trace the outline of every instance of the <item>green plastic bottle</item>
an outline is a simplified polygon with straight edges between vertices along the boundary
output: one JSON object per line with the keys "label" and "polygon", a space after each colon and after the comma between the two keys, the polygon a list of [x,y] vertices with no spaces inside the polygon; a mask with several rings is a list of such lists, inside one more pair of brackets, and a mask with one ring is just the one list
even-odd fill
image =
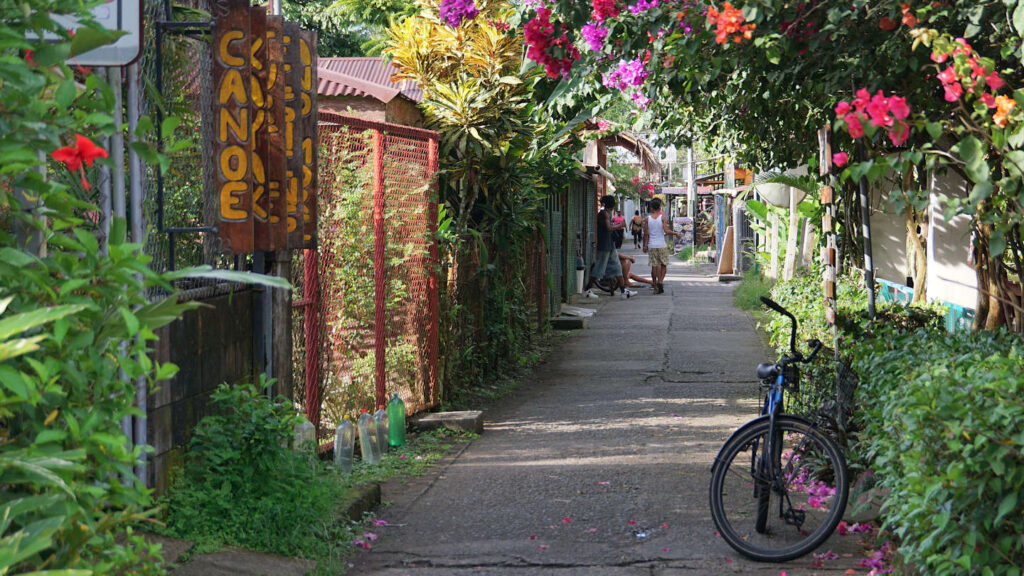
{"label": "green plastic bottle", "polygon": [[405,442],[405,407],[404,403],[396,392],[393,397],[389,402],[387,408],[387,414],[389,422],[388,435],[388,446],[395,447],[403,446]]}

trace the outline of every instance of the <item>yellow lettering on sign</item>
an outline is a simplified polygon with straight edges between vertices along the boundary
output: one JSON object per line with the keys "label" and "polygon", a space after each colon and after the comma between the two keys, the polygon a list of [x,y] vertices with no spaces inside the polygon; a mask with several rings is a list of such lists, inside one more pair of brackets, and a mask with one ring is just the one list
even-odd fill
{"label": "yellow lettering on sign", "polygon": [[306,115],[310,114],[312,109],[311,98],[308,93],[303,92],[301,95],[301,114],[305,116]]}
{"label": "yellow lettering on sign", "polygon": [[288,232],[291,233],[297,229],[298,223],[296,216],[298,212],[298,183],[292,171],[287,171],[286,179],[287,183],[286,198],[287,211],[288,215],[287,220]]}
{"label": "yellow lettering on sign", "polygon": [[[250,132],[249,127],[249,117],[247,108],[241,108],[233,111],[225,107],[221,107],[219,113],[219,139],[222,143],[230,141],[228,132],[230,128],[232,140],[242,143],[248,142]],[[237,114],[237,118],[231,114]]]}
{"label": "yellow lettering on sign", "polygon": [[264,106],[264,91],[258,77],[254,75],[251,78],[251,95],[252,101],[255,107],[260,108]]}
{"label": "yellow lettering on sign", "polygon": [[248,217],[248,213],[243,209],[238,208],[241,202],[238,194],[244,195],[248,190],[248,185],[244,182],[227,182],[221,187],[220,194],[220,216],[222,220],[231,221],[240,221],[244,222]]}
{"label": "yellow lettering on sign", "polygon": [[288,158],[292,157],[294,153],[295,127],[296,114],[294,109],[290,107],[285,109],[285,140],[284,147]]}
{"label": "yellow lettering on sign", "polygon": [[253,154],[252,160],[253,176],[256,182],[262,183],[266,182],[266,174],[262,160],[259,155]]}
{"label": "yellow lettering on sign", "polygon": [[245,63],[244,58],[235,55],[230,52],[231,44],[244,39],[244,35],[242,31],[238,30],[231,30],[224,33],[220,41],[218,48],[218,54],[221,60],[226,66],[235,67],[242,67]]}
{"label": "yellow lettering on sign", "polygon": [[251,64],[254,69],[259,70],[263,70],[263,63],[257,55],[262,47],[264,42],[262,37],[256,37],[252,43],[250,53]]}
{"label": "yellow lettering on sign", "polygon": [[[269,194],[270,200],[268,204],[270,206],[279,206],[278,202],[280,201],[280,182],[276,181],[272,181],[268,183]],[[270,215],[270,222],[275,224],[280,222],[280,218],[275,209],[274,213]]]}
{"label": "yellow lettering on sign", "polygon": [[267,119],[267,115],[265,110],[259,108],[256,112],[253,124],[253,132],[256,133],[262,128],[264,123]]}
{"label": "yellow lettering on sign", "polygon": [[312,138],[307,137],[303,139],[302,143],[303,159],[304,163],[308,165],[313,163],[313,147]]}
{"label": "yellow lettering on sign", "polygon": [[310,46],[305,40],[300,39],[300,60],[303,64],[303,68],[301,82],[301,86],[303,89],[308,91],[312,89],[312,69],[311,65],[312,61]]}
{"label": "yellow lettering on sign", "polygon": [[248,99],[245,87],[245,83],[240,70],[232,69],[227,69],[223,76],[218,97],[218,102],[222,105],[228,104],[229,99],[233,99],[237,104],[242,105],[248,104]]}
{"label": "yellow lettering on sign", "polygon": [[264,191],[265,189],[263,185],[257,185],[254,190],[253,195],[253,212],[256,217],[261,220],[266,221],[268,215],[261,205],[261,201],[264,195]]}
{"label": "yellow lettering on sign", "polygon": [[[236,181],[240,181],[244,180],[248,172],[248,156],[243,148],[236,145],[226,147],[221,153],[220,158],[220,163],[221,173],[229,180]],[[244,188],[245,182],[241,182]]]}

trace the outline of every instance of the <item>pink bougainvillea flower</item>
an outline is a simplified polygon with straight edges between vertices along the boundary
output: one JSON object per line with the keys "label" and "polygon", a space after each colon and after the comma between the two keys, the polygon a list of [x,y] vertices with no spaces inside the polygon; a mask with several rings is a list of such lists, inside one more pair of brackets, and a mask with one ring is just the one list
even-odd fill
{"label": "pink bougainvillea flower", "polygon": [[388,524],[389,523],[385,520],[381,519],[376,519],[371,523],[375,526],[387,526]]}
{"label": "pink bougainvillea flower", "polygon": [[562,523],[564,524],[568,524],[572,523],[572,519],[569,517],[565,517],[562,519]]}
{"label": "pink bougainvillea flower", "polygon": [[[598,481],[599,485],[610,485],[610,482],[608,481]],[[632,183],[636,184],[638,181],[638,179],[634,179],[636,180]]]}
{"label": "pink bougainvillea flower", "polygon": [[903,121],[899,121],[889,130],[888,135],[893,145],[898,146],[902,145],[907,139],[909,135],[909,125]]}
{"label": "pink bougainvillea flower", "polygon": [[581,34],[591,51],[600,51],[604,45],[604,41],[608,34],[608,29],[601,24],[596,22],[590,22],[581,29]]}
{"label": "pink bougainvillea flower", "polygon": [[835,152],[832,158],[833,164],[837,167],[842,167],[846,165],[848,161],[848,154],[844,152]]}
{"label": "pink bougainvillea flower", "polygon": [[835,110],[834,108],[837,117],[842,117],[849,113],[852,109],[849,103],[845,101],[841,101],[836,105]]}
{"label": "pink bougainvillea flower", "polygon": [[910,112],[909,106],[906,103],[905,98],[894,95],[893,94],[889,99],[889,108],[892,115],[896,120],[904,120],[909,116]]}
{"label": "pink bougainvillea flower", "polygon": [[864,130],[861,123],[861,119],[856,113],[851,113],[844,117],[844,121],[847,125],[850,136],[855,139],[864,136]]}
{"label": "pink bougainvillea flower", "polygon": [[948,59],[949,55],[948,53],[944,53],[932,52],[931,55],[931,61],[938,63],[944,63]]}
{"label": "pink bougainvillea flower", "polygon": [[658,6],[659,0],[639,0],[636,5],[631,5],[627,6],[630,12],[635,15],[638,15],[647,10]]}
{"label": "pink bougainvillea flower", "polygon": [[937,78],[944,84],[948,84],[956,82],[959,79],[953,67],[949,66],[937,75]]}
{"label": "pink bougainvillea flower", "polygon": [[963,95],[963,87],[957,82],[946,84],[943,87],[945,100],[949,102],[955,102]]}
{"label": "pink bougainvillea flower", "polygon": [[107,158],[108,152],[97,146],[90,140],[80,134],[76,134],[76,145],[59,148],[51,154],[54,160],[64,163],[70,172],[79,172],[83,189],[90,190],[90,184],[85,178],[83,166],[90,167],[97,158]]}
{"label": "pink bougainvillea flower", "polygon": [[529,540],[536,540],[537,538],[537,536],[535,535],[530,535],[529,538]]}
{"label": "pink bougainvillea flower", "polygon": [[630,520],[628,523],[631,525],[634,525],[638,522],[634,520]]}
{"label": "pink bougainvillea flower", "polygon": [[986,92],[979,96],[979,100],[983,103],[989,108],[994,108],[997,106],[995,102],[995,97],[990,93]]}
{"label": "pink bougainvillea flower", "polygon": [[667,552],[671,551],[671,548],[665,547],[660,550],[663,552]]}
{"label": "pink bougainvillea flower", "polygon": [[871,99],[866,108],[869,117],[872,124],[877,127],[887,127],[893,125],[893,119],[889,114],[889,100],[884,96],[882,91],[878,91]]}
{"label": "pink bougainvillea flower", "polygon": [[375,541],[378,537],[377,534],[370,532],[366,532],[363,534],[363,538],[368,541],[371,542]]}
{"label": "pink bougainvillea flower", "polygon": [[550,545],[542,544],[538,546],[538,548],[540,551],[544,551],[548,549]]}
{"label": "pink bougainvillea flower", "polygon": [[871,99],[871,94],[864,88],[857,90],[856,97],[852,102],[853,106],[857,112],[863,112]]}
{"label": "pink bougainvillea flower", "polygon": [[1005,83],[999,76],[996,72],[993,72],[985,78],[987,86],[993,91],[997,91],[1003,87]]}

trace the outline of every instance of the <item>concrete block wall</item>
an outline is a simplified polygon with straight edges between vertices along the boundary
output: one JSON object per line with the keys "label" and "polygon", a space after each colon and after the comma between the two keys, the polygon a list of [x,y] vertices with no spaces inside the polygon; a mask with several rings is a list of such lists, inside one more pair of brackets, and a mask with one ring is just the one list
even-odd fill
{"label": "concrete block wall", "polygon": [[148,441],[155,451],[150,457],[148,485],[161,493],[166,489],[170,470],[181,462],[192,431],[201,418],[211,412],[209,404],[210,394],[223,382],[235,383],[255,380],[262,367],[255,366],[254,355],[253,312],[255,293],[247,288],[232,292],[225,290],[198,299],[205,306],[188,312],[180,319],[156,331],[159,339],[153,351],[153,358],[159,362],[171,362],[179,366],[179,372],[171,380],[159,382],[150,390],[148,398]]}

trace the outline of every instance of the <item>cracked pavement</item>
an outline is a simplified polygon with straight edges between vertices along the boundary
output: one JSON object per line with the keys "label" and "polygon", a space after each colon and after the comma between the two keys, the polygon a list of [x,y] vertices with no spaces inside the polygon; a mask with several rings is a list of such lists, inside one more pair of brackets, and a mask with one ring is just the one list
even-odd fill
{"label": "cracked pavement", "polygon": [[[373,530],[380,536],[371,550],[357,550],[349,575],[538,575],[651,576],[740,574],[795,575],[868,573],[857,565],[863,552],[857,537],[833,535],[817,552],[835,551],[841,558],[818,563],[812,555],[783,564],[761,564],[742,558],[718,538],[708,510],[707,490],[713,458],[731,431],[756,415],[758,386],[753,374],[757,363],[772,358],[748,314],[732,307],[732,284],[723,284],[696,267],[673,261],[661,296],[644,287],[629,301],[603,296],[598,300],[581,300],[578,305],[598,308],[587,329],[576,332],[558,345],[513,394],[485,410],[485,434],[446,457],[424,477],[384,484],[380,517],[390,524]],[[636,257],[635,273],[649,276],[645,255],[623,249]]]}

